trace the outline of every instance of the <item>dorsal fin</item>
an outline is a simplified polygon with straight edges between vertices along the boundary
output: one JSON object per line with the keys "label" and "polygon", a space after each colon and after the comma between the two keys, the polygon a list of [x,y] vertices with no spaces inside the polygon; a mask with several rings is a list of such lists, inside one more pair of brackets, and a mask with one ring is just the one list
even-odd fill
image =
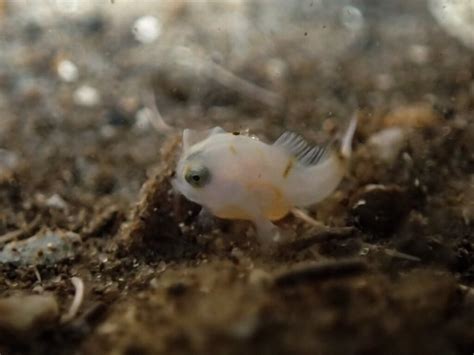
{"label": "dorsal fin", "polygon": [[314,165],[318,164],[325,155],[327,149],[327,145],[317,146],[311,146],[304,138],[297,134],[293,132],[286,131],[275,141],[273,145],[278,146],[282,148],[292,155],[302,164],[308,166]]}
{"label": "dorsal fin", "polygon": [[246,129],[233,131],[231,133],[236,136],[240,135],[243,136],[248,136],[250,135],[250,131],[247,127]]}

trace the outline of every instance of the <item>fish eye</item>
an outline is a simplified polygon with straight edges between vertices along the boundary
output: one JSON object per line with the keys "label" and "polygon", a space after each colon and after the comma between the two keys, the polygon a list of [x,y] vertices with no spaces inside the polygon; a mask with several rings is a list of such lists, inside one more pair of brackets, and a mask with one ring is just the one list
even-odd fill
{"label": "fish eye", "polygon": [[204,167],[201,167],[197,168],[193,168],[186,171],[185,176],[184,175],[186,181],[192,186],[197,188],[202,187],[208,183],[210,179],[210,173],[208,169]]}

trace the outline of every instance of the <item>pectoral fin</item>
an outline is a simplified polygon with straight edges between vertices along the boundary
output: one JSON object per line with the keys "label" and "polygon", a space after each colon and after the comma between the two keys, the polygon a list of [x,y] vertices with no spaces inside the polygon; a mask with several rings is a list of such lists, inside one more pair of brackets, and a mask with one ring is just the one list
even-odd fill
{"label": "pectoral fin", "polygon": [[249,192],[255,199],[265,217],[271,220],[277,220],[286,216],[290,212],[291,207],[281,190],[268,182],[259,181],[255,181],[247,184],[247,189]]}

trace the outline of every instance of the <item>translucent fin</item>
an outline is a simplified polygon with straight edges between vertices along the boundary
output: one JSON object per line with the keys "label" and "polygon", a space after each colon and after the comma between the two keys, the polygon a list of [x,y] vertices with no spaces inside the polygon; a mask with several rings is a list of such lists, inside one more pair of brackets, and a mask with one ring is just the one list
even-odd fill
{"label": "translucent fin", "polygon": [[295,133],[291,132],[284,132],[274,143],[275,146],[281,147],[292,155],[302,164],[308,166],[317,165],[322,159],[326,154],[327,149],[327,144],[320,146],[312,146],[305,141],[301,136]]}
{"label": "translucent fin", "polygon": [[220,133],[225,133],[225,129],[224,131],[221,127],[215,127],[209,130],[199,131],[189,129],[185,129],[183,132],[183,145],[184,151],[188,150],[191,146],[207,138],[212,135]]}
{"label": "translucent fin", "polygon": [[349,125],[342,139],[340,151],[341,151],[341,154],[344,158],[349,159],[351,155],[352,151],[352,141],[357,127],[358,119],[357,113],[355,113],[352,117],[350,121]]}

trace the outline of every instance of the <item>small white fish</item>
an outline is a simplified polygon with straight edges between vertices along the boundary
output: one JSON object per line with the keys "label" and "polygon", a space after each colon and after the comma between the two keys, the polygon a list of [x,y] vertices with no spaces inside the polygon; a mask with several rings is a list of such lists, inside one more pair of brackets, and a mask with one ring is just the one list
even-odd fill
{"label": "small white fish", "polygon": [[297,134],[286,132],[272,144],[267,144],[253,137],[236,133],[229,133],[218,127],[202,132],[198,132],[186,129],[183,133],[183,151],[177,166],[173,187],[187,198],[207,208],[211,213],[220,218],[250,220],[256,225],[259,242],[266,245],[279,240],[281,236],[277,227],[271,222],[285,217],[293,207],[304,207],[312,205],[324,199],[334,191],[344,176],[351,153],[351,145],[357,122],[354,117],[342,140],[339,151],[328,150],[323,147],[312,147]]}

